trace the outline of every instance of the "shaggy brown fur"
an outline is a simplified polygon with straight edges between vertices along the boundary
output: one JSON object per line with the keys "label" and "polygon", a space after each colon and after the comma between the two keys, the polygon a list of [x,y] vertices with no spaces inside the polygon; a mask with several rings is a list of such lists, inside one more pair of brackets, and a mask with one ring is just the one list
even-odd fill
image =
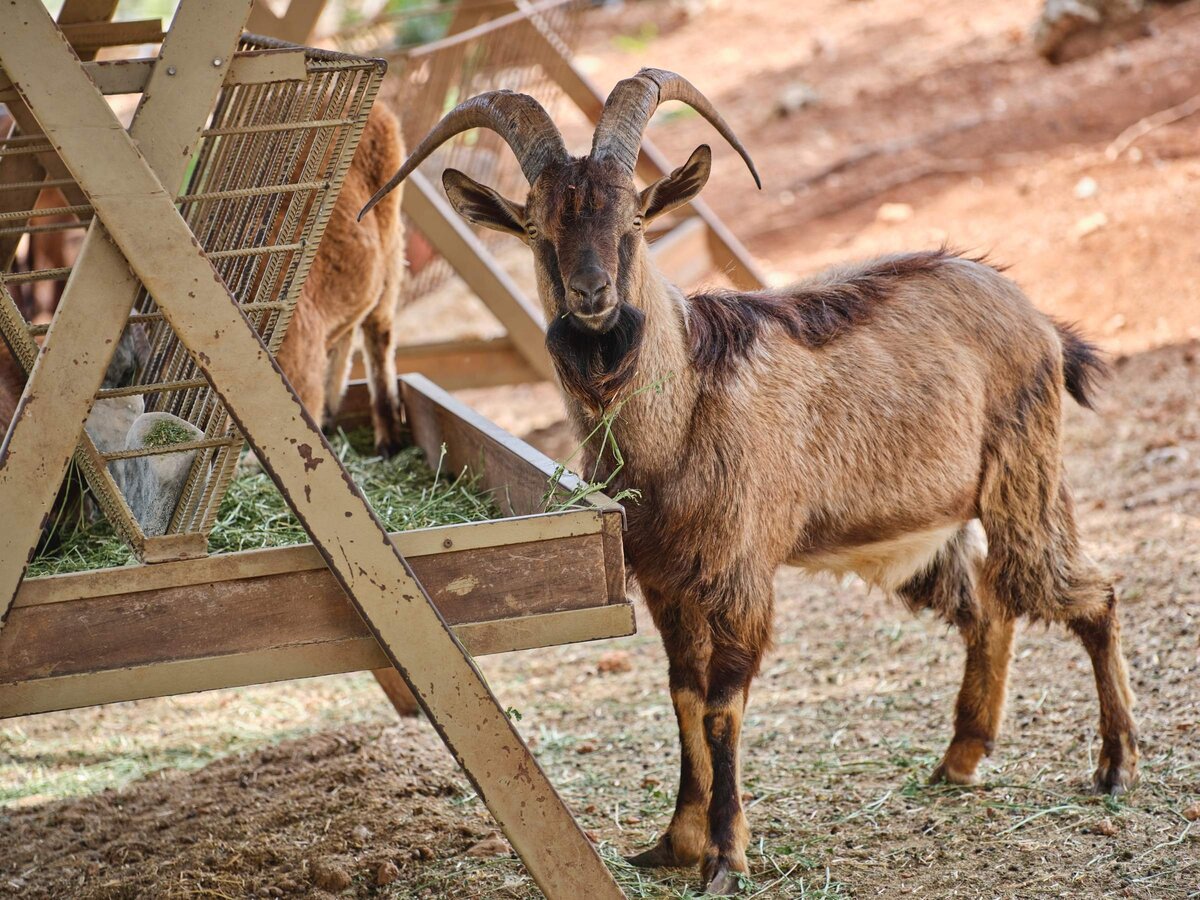
{"label": "shaggy brown fur", "polygon": [[348,380],[355,334],[361,329],[369,378],[373,424],[378,452],[389,456],[403,445],[395,366],[393,324],[404,276],[404,256],[399,194],[389,195],[373,216],[360,223],[355,220],[359,209],[400,164],[404,151],[397,120],[383,105],[373,106],[360,142],[331,215],[278,356],[279,364],[309,411],[319,420],[337,411]]}
{"label": "shaggy brown fur", "polygon": [[[1019,616],[1068,625],[1091,655],[1098,690],[1103,747],[1093,782],[1096,791],[1120,793],[1136,779],[1137,743],[1112,587],[1081,550],[1062,469],[1060,427],[1063,388],[1084,404],[1100,365],[1090,344],[1037,311],[1015,284],[988,265],[943,251],[898,255],[827,270],[783,291],[684,295],[653,267],[643,233],[647,222],[697,195],[708,176],[712,155],[702,146],[684,165],[641,193],[610,158],[562,158],[538,170],[524,207],[452,170],[443,177],[450,201],[468,220],[520,236],[533,250],[539,292],[550,327],[547,342],[580,434],[590,434],[608,411],[620,409],[611,430],[625,460],[589,459],[617,490],[637,489],[641,498],[627,505],[626,555],[665,645],[681,747],[680,786],[672,822],[656,846],[630,859],[637,866],[701,866],[706,891],[732,893],[747,865],[748,826],[741,802],[738,745],[745,703],[772,633],[774,571],[785,564],[860,578],[956,625],[968,648],[951,743],[931,779],[966,784],[996,740],[1003,711],[1014,620]],[[642,81],[652,111],[658,85],[678,78],[653,69]]]}

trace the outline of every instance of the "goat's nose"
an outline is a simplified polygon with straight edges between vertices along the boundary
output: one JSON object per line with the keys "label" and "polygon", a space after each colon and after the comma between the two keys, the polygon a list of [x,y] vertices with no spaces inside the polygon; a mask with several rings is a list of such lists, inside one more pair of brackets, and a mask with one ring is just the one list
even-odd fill
{"label": "goat's nose", "polygon": [[600,311],[604,303],[606,293],[611,284],[611,277],[601,266],[587,266],[575,272],[568,283],[571,291],[580,302],[580,312],[586,315]]}

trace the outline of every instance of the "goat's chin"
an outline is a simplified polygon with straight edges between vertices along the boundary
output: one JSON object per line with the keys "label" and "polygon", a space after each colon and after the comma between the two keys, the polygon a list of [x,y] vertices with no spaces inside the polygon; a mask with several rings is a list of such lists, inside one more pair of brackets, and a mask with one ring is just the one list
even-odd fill
{"label": "goat's chin", "polygon": [[621,317],[621,304],[618,303],[601,313],[590,315],[584,315],[577,313],[572,313],[570,319],[575,326],[586,333],[598,335],[607,334],[616,326]]}

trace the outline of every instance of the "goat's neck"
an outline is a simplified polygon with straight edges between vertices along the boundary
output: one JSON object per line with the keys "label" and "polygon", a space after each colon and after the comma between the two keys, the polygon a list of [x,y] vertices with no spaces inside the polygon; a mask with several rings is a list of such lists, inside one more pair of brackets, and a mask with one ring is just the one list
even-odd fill
{"label": "goat's neck", "polygon": [[[613,466],[612,454],[601,444],[605,429],[604,412],[612,418],[612,432],[626,465],[622,481],[635,487],[647,476],[675,470],[681,461],[699,391],[688,345],[686,300],[682,292],[659,272],[645,252],[633,263],[626,300],[646,316],[634,376],[605,411],[591,409],[567,391],[568,410],[584,436],[596,430],[585,451],[588,476],[595,470],[606,478]],[[595,454],[602,454],[600,466],[595,468]]]}

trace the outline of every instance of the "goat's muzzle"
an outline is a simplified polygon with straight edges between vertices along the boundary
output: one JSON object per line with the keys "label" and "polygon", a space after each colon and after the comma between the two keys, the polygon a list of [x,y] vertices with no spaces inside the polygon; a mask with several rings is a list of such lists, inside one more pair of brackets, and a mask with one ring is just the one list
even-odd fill
{"label": "goat's muzzle", "polygon": [[568,308],[578,324],[591,331],[603,332],[608,330],[616,320],[616,312],[619,301],[610,274],[600,265],[585,265],[576,270],[567,283]]}

